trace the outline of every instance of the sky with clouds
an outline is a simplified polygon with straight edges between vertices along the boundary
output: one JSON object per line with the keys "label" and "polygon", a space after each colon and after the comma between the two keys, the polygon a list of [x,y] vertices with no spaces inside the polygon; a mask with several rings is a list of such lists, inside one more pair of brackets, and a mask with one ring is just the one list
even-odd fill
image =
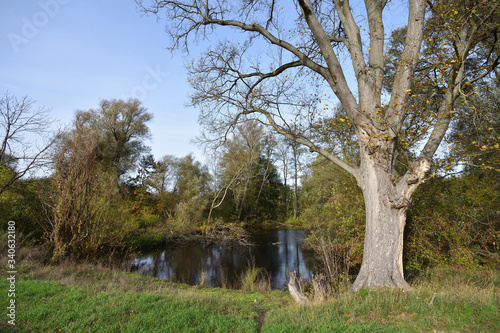
{"label": "sky with clouds", "polygon": [[141,14],[132,0],[83,1],[79,0],[9,0],[0,2],[0,48],[2,52],[0,64],[0,91],[3,96],[6,91],[17,97],[28,96],[37,101],[36,106],[44,106],[52,110],[51,115],[63,126],[70,126],[75,110],[85,110],[98,107],[101,99],[108,99],[137,97],[154,117],[149,124],[153,140],[149,143],[156,158],[168,154],[180,156],[194,153],[197,159],[204,159],[200,149],[189,142],[200,132],[197,121],[198,111],[185,106],[188,101],[187,93],[189,89],[186,79],[185,60],[180,52],[173,55],[167,50],[168,40],[162,23]]}

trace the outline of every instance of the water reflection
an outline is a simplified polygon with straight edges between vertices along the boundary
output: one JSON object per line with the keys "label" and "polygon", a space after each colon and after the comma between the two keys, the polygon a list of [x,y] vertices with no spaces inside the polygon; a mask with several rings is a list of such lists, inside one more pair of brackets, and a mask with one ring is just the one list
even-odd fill
{"label": "water reflection", "polygon": [[187,283],[192,285],[199,284],[202,277],[208,286],[235,286],[251,261],[255,260],[256,266],[261,267],[271,274],[271,283],[273,289],[281,289],[286,285],[288,272],[295,270],[301,274],[303,278],[310,279],[315,265],[315,260],[313,256],[302,252],[301,247],[305,233],[301,230],[282,230],[271,233],[253,235],[251,241],[256,245],[249,247],[230,246],[226,244],[218,245],[208,245],[202,242],[182,245],[161,250],[138,257],[132,261],[131,271],[177,282]]}

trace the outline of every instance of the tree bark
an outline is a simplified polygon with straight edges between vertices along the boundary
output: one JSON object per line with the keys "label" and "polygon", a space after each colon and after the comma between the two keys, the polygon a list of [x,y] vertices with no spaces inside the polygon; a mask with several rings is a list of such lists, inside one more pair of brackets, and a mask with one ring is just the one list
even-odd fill
{"label": "tree bark", "polygon": [[406,213],[409,205],[412,192],[407,184],[395,181],[392,171],[392,163],[393,154],[387,152],[395,146],[390,142],[381,143],[375,152],[372,145],[362,145],[361,152],[361,166],[358,184],[362,189],[365,203],[366,217],[366,226],[363,259],[360,271],[350,290],[355,292],[362,288],[367,289],[385,287],[398,287],[404,289],[410,289],[409,284],[404,280],[403,265],[403,236],[406,219]]}

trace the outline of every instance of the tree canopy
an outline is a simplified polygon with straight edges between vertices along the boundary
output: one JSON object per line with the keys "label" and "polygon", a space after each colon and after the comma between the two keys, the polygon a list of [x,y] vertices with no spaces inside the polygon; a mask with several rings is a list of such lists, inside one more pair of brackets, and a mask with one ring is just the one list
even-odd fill
{"label": "tree canopy", "polygon": [[76,131],[92,131],[101,136],[100,145],[100,155],[104,163],[109,167],[115,168],[120,175],[121,175],[134,168],[134,164],[141,154],[147,150],[142,140],[149,138],[150,133],[146,123],[152,119],[152,115],[142,106],[140,101],[136,99],[131,99],[127,101],[113,99],[115,100],[101,100],[99,109],[91,109],[87,111],[80,110],[76,112],[75,119],[75,127]]}

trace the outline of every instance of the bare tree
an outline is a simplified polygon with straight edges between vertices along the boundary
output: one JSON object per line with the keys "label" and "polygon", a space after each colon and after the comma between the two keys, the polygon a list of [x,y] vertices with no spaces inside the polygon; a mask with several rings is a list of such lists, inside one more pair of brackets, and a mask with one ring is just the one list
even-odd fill
{"label": "bare tree", "polygon": [[14,182],[40,167],[47,164],[51,160],[46,158],[48,150],[54,142],[56,136],[49,138],[49,127],[54,123],[49,117],[49,110],[43,107],[35,108],[35,101],[26,96],[18,98],[7,93],[0,99],[0,135],[1,139],[0,156],[0,167],[8,171],[4,180],[0,186],[0,194],[13,184]]}
{"label": "bare tree", "polygon": [[[216,43],[188,68],[193,89],[192,103],[201,109],[201,119],[207,131],[222,137],[239,122],[252,118],[271,126],[273,130],[325,157],[355,177],[363,193],[366,212],[366,229],[363,261],[358,276],[351,289],[389,287],[409,288],[403,273],[403,237],[407,211],[414,191],[425,181],[435,154],[450,126],[455,101],[475,83],[491,74],[498,65],[497,55],[500,14],[498,1],[408,0],[405,40],[394,71],[394,81],[386,95],[382,93],[384,75],[386,36],[383,14],[388,0],[368,0],[352,3],[348,0],[318,1],[302,0],[292,1],[179,1],[151,0],[148,7],[138,1],[145,11],[165,18],[173,49],[180,48],[187,51],[193,39],[205,38],[212,33],[219,33],[225,28],[243,32],[248,38],[238,44],[239,35],[231,35],[234,40],[222,40]],[[446,84],[446,90],[437,103],[439,111],[428,125],[420,129],[425,132],[409,167],[401,173],[395,168],[395,162],[401,150],[400,139],[407,119],[413,115],[430,116],[425,110],[418,110],[408,101],[412,95],[412,81],[421,50],[425,24],[433,24],[443,43],[434,61],[437,67],[430,69],[439,72],[438,83]],[[346,118],[341,119],[351,127],[359,149],[359,161],[346,160],[331,147],[325,147],[310,131],[323,118],[331,117],[334,112],[318,92],[332,92],[345,110]],[[472,61],[479,52],[490,54],[482,64]],[[347,62],[355,77],[355,87],[346,77]]]}
{"label": "bare tree", "polygon": [[[213,172],[214,183],[212,191],[213,198],[211,203],[207,220],[207,223],[210,224],[212,215],[214,209],[218,208],[224,201],[228,192],[232,187],[234,182],[238,180],[241,176],[242,172],[246,169],[246,165],[242,164],[238,170],[233,173],[231,177],[224,177],[224,174],[219,177],[218,173],[221,172],[218,170],[220,166],[219,161],[215,161]],[[213,154],[216,156],[216,153]]]}

